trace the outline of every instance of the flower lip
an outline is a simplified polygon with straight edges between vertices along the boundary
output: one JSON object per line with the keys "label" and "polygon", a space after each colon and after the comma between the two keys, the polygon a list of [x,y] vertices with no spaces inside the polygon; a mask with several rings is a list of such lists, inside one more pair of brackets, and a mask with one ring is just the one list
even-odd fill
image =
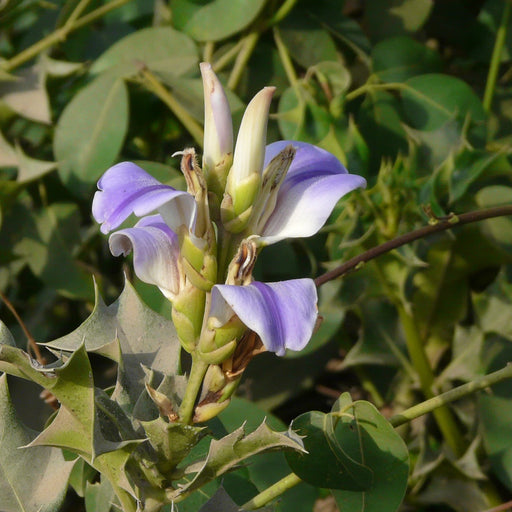
{"label": "flower lip", "polygon": [[108,169],[98,182],[98,190],[93,198],[92,212],[96,221],[101,224],[101,231],[106,234],[122,224],[132,213],[140,217],[158,210],[163,216],[165,221],[173,231],[177,231],[180,225],[184,224],[190,227],[195,223],[196,205],[193,197],[186,192],[178,191],[167,185],[162,184],[135,164],[128,162],[122,162]]}
{"label": "flower lip", "polygon": [[178,236],[169,228],[160,215],[153,215],[142,218],[134,227],[119,230],[110,235],[109,244],[111,251],[114,256],[126,255],[133,250],[134,255],[133,262],[136,275],[143,281],[157,286],[167,298],[172,299],[178,292],[183,283],[183,279],[179,261],[180,256]]}
{"label": "flower lip", "polygon": [[303,349],[311,338],[317,320],[317,294],[314,282],[310,279],[298,279],[273,283],[254,282],[247,286],[217,285],[212,289],[212,300],[211,317],[215,317],[222,323],[227,322],[234,312],[247,327],[257,333],[260,337],[267,350],[274,352],[278,355],[284,355],[287,349],[298,351]]}
{"label": "flower lip", "polygon": [[264,245],[275,243],[285,238],[312,236],[323,226],[339,199],[352,190],[366,187],[366,180],[360,176],[350,174],[334,155],[322,149],[307,143],[292,141],[280,141],[267,146],[265,161],[266,166],[278,154],[291,143],[297,151],[278,192],[276,203],[272,212],[264,224],[257,227],[259,238],[259,244]]}

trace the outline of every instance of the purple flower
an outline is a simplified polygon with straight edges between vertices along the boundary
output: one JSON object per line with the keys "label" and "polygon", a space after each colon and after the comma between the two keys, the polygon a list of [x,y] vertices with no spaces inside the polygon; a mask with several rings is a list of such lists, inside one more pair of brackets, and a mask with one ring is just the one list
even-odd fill
{"label": "purple flower", "polygon": [[212,291],[212,304],[210,316],[217,319],[219,325],[224,325],[235,313],[245,325],[258,334],[267,350],[274,352],[278,355],[284,355],[286,349],[299,351],[305,347],[311,337],[317,318],[317,294],[314,282],[310,279],[298,279],[274,283],[268,283],[254,282],[247,286],[215,285]]}
{"label": "purple flower", "polygon": [[[122,229],[110,235],[110,249],[115,256],[134,251],[134,271],[142,281],[158,286],[164,295],[172,301],[183,287],[185,278],[180,261],[179,247],[176,233],[181,225],[193,231],[196,217],[196,204],[192,195],[160,183],[135,164],[124,162],[109,169],[100,180],[93,202],[93,215],[100,224],[102,232],[107,233],[118,227],[132,214],[143,218],[132,228]],[[275,206],[271,212],[265,211],[253,225],[254,231],[246,235],[257,238],[265,246],[286,238],[312,236],[322,227],[339,198],[356,188],[365,186],[365,179],[349,174],[339,161],[328,152],[309,144],[291,141],[279,141],[266,147],[264,167],[285,148],[291,145],[296,149],[296,154],[278,191]],[[315,324],[317,295],[313,280],[301,279],[267,284],[255,282],[247,286],[217,285],[213,287],[211,316],[225,322],[235,313],[247,327],[258,333],[267,349],[281,355],[288,349],[301,350],[309,340]]]}

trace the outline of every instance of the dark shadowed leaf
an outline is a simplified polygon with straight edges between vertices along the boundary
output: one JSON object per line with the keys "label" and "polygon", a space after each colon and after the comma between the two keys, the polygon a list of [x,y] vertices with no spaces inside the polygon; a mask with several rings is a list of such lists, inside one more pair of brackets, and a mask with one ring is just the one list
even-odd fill
{"label": "dark shadowed leaf", "polygon": [[280,33],[284,43],[287,47],[293,59],[302,66],[306,68],[317,64],[324,61],[337,61],[339,58],[336,47],[332,38],[328,31],[318,21],[314,19],[306,9],[297,8],[293,10],[280,25]]}
{"label": "dark shadowed leaf", "polygon": [[478,128],[478,136],[485,134],[485,124],[486,115],[479,99],[468,84],[457,78],[439,74],[427,74],[414,77],[406,81],[406,87],[402,93],[402,103],[408,123],[415,129],[428,131],[437,129],[456,115],[462,124],[467,115]]}
{"label": "dark shadowed leaf", "polygon": [[439,72],[441,69],[441,59],[438,53],[413,39],[405,36],[386,39],[378,43],[372,50],[372,70],[382,82],[400,82],[417,75],[428,73]]}
{"label": "dark shadowed leaf", "polygon": [[417,31],[427,20],[434,3],[433,0],[372,0],[371,9],[365,9],[365,21],[369,30],[371,39],[375,41],[388,37],[400,35]]}
{"label": "dark shadowed leaf", "polygon": [[[303,441],[307,453],[286,453],[286,458],[293,472],[305,481],[318,487],[337,489],[363,490],[372,487],[373,471],[366,465],[357,460],[346,452],[347,442],[354,442],[354,436],[350,436],[350,430],[355,427],[335,414],[327,414],[317,411],[311,411],[303,414],[294,420],[291,426],[299,435],[304,437]],[[361,452],[356,455],[359,460],[363,459],[362,446],[356,441]]]}
{"label": "dark shadowed leaf", "polygon": [[[339,421],[350,425],[355,423],[356,428],[346,431],[347,450],[353,457],[360,457],[364,452],[364,463],[373,472],[373,479],[371,487],[361,492],[346,490],[332,491],[340,510],[349,510],[353,512],[395,512],[399,507],[405,494],[409,470],[409,455],[405,443],[389,423],[371,403],[363,401],[353,402],[353,407],[349,407],[350,401],[347,394],[343,394],[332,409],[340,413],[346,412],[349,416],[341,416]],[[353,420],[349,417],[353,414]]]}
{"label": "dark shadowed leaf", "polygon": [[14,252],[28,264],[34,274],[48,286],[56,290],[63,295],[68,297],[93,299],[93,289],[91,277],[87,271],[77,263],[74,252],[81,241],[80,226],[81,219],[77,204],[68,203],[55,203],[38,211],[30,213],[30,222],[28,218],[25,224],[26,234],[14,248]]}

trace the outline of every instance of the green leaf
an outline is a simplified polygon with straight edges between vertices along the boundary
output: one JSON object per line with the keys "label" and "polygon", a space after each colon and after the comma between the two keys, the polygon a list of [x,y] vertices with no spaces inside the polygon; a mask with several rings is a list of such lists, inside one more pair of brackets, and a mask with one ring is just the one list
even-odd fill
{"label": "green leaf", "polygon": [[293,10],[280,24],[280,33],[283,41],[289,51],[292,58],[303,67],[308,68],[324,61],[338,61],[339,57],[336,47],[332,38],[328,31],[316,20],[311,16],[308,10],[299,7]]}
{"label": "green leaf", "polygon": [[[255,430],[264,420],[273,430],[282,430],[287,428],[281,421],[250,401],[234,397],[229,407],[222,412],[218,418],[227,432],[233,431],[243,424],[247,430]],[[254,457],[246,467],[248,475],[244,477],[255,486],[256,490],[238,502],[242,503],[247,501],[259,492],[263,491],[289,474],[289,467],[282,452],[269,452]],[[279,497],[274,503],[274,512],[288,512],[298,510],[313,510],[314,503],[318,496],[318,490],[308,484],[302,482]],[[233,498],[237,499],[234,491],[228,485],[227,478],[229,474],[221,480]],[[304,361],[311,361],[311,354]],[[237,476],[240,471],[230,475]],[[281,365],[281,375],[288,372],[283,372]]]}
{"label": "green leaf", "polygon": [[[327,414],[317,411],[311,411],[301,415],[292,422],[291,428],[304,438],[303,440],[306,453],[286,453],[286,459],[293,472],[306,482],[319,487],[337,489],[363,490],[371,487],[373,475],[371,469],[348,454],[346,450],[348,442],[354,442],[351,432],[354,427],[358,428],[353,420],[346,421],[346,419],[335,414]],[[361,453],[355,456],[360,459],[365,459]]]}
{"label": "green leaf", "polygon": [[257,16],[265,4],[265,0],[239,0],[235,2],[229,0],[179,0],[174,0],[172,6],[173,24],[178,30],[182,31],[201,42],[222,40],[246,28]]}
{"label": "green leaf", "polygon": [[111,306],[106,306],[97,291],[95,308],[87,320],[73,332],[44,345],[54,350],[75,351],[83,342],[88,351],[98,353],[119,362],[118,340],[123,359],[123,375],[128,381],[124,383],[134,404],[144,389],[145,372],[141,365],[148,367],[167,375],[174,375],[178,373],[180,358],[180,345],[172,322],[162,317],[147,307],[138,297],[128,280],[120,297]]}
{"label": "green leaf", "polygon": [[44,84],[44,76],[36,65],[18,71],[16,76],[18,80],[5,82],[0,82],[0,94],[1,100],[7,104],[11,109],[20,115],[34,121],[46,124],[51,124],[49,99]]}
{"label": "green leaf", "polygon": [[479,99],[468,84],[457,78],[440,74],[426,74],[411,78],[405,82],[406,86],[402,93],[402,103],[408,123],[415,129],[428,131],[437,129],[456,115],[462,122],[468,115],[472,122],[485,129],[486,114]]}
{"label": "green leaf", "polygon": [[101,478],[101,482],[93,483],[88,482],[85,491],[85,506],[87,512],[109,512],[111,509],[114,502],[115,494],[110,482],[105,478]]}
{"label": "green leaf", "polygon": [[406,36],[400,36],[383,40],[374,47],[372,51],[372,67],[373,71],[382,82],[402,82],[414,76],[429,73],[440,72],[442,64],[441,59],[438,53],[413,39]]}
{"label": "green leaf", "polygon": [[291,87],[284,91],[280,99],[279,104],[278,122],[281,133],[285,139],[295,140],[299,140],[311,143],[317,143],[326,137],[330,129],[331,119],[329,113],[319,105],[305,87],[299,86],[299,91],[300,97],[297,97],[297,92],[296,88]]}
{"label": "green leaf", "polygon": [[512,447],[510,440],[512,437],[512,397],[508,396],[498,396],[488,395],[480,393],[478,403],[478,415],[480,419],[484,442],[485,449],[490,459],[492,467],[494,471],[502,483],[512,492]]}
{"label": "green leaf", "polygon": [[456,155],[454,164],[455,168],[450,177],[450,203],[454,203],[464,197],[479,182],[491,179],[501,175],[508,177],[511,175],[512,167],[505,152],[496,152],[492,153],[482,150],[475,150],[465,149]]}
{"label": "green leaf", "polygon": [[89,194],[94,184],[102,173],[114,162],[122,146],[128,126],[128,94],[123,80],[111,74],[103,74],[78,92],[64,110],[57,124],[53,145],[60,177],[67,188],[76,194]]}
{"label": "green leaf", "polygon": [[428,18],[433,6],[433,0],[373,0],[371,9],[365,9],[365,22],[369,31],[372,40],[380,40],[388,37],[415,32],[421,28]]}
{"label": "green leaf", "polygon": [[428,267],[417,272],[414,277],[415,292],[413,298],[413,306],[424,340],[433,329],[452,325],[464,316],[467,305],[467,298],[469,290],[467,279],[467,268],[463,256],[456,254],[453,239],[447,237],[433,246],[428,253],[427,259]]}
{"label": "green leaf", "polygon": [[403,348],[404,342],[399,325],[395,307],[385,300],[370,298],[361,303],[361,317],[363,326],[360,338],[357,342],[349,351],[343,361],[343,367],[347,367],[367,364],[376,365],[399,366],[399,361],[396,355],[400,353],[399,343]]}
{"label": "green leaf", "polygon": [[18,143],[16,146],[16,154],[18,170],[17,181],[21,183],[26,183],[37,179],[54,170],[57,166],[57,162],[44,161],[32,158],[26,155]]}
{"label": "green leaf", "polygon": [[[500,185],[493,185],[480,189],[475,195],[475,200],[480,208],[485,208],[509,204],[512,196],[512,187]],[[512,220],[507,216],[498,218],[487,220],[485,224],[493,238],[499,243],[509,248],[511,247],[512,243],[510,236],[512,229]]]}
{"label": "green leaf", "polygon": [[7,383],[7,378],[5,374],[0,377],[0,447],[0,492],[1,508],[3,512],[58,512],[62,503],[66,492],[68,477],[75,462],[65,460],[60,449],[45,447],[20,448],[29,444],[37,434],[20,423],[10,399]]}
{"label": "green leaf", "polygon": [[180,486],[169,496],[172,500],[183,494],[188,494],[198,489],[208,482],[235,468],[245,460],[254,455],[277,449],[289,449],[301,452],[304,448],[301,440],[293,431],[283,432],[276,432],[270,429],[264,421],[255,431],[246,435],[243,426],[219,440],[212,440],[210,446],[207,457],[203,460],[184,468],[186,474],[194,473],[193,478]]}
{"label": "green leaf", "polygon": [[199,510],[199,512],[240,512],[240,507],[233,501],[229,495],[224,489],[223,487],[219,487],[219,488],[215,493]]}
{"label": "green leaf", "polygon": [[152,27],[140,30],[123,38],[105,51],[93,64],[90,71],[95,74],[108,70],[110,76],[125,78],[138,74],[143,67],[155,72],[163,72],[178,76],[196,70],[198,63],[198,58],[196,46],[188,36],[169,27]]}
{"label": "green leaf", "polygon": [[[373,473],[373,481],[370,488],[361,492],[347,490],[337,491],[332,491],[340,510],[349,510],[353,512],[393,512],[398,509],[406,492],[409,469],[409,459],[407,447],[402,439],[387,421],[371,403],[363,401],[357,401],[350,405],[350,399],[345,392],[338,401],[333,408],[333,413],[341,414],[339,421],[349,425],[354,423],[356,428],[346,431],[346,440],[348,444],[344,446],[349,453],[355,457],[361,457],[364,452],[364,463]],[[342,412],[354,415],[354,419],[341,415]]]}
{"label": "green leaf", "polygon": [[69,203],[55,203],[31,214],[30,222],[27,218],[26,226],[27,232],[20,242],[14,247],[14,253],[24,259],[34,274],[38,277],[49,287],[55,289],[63,295],[73,298],[84,298],[91,299],[93,289],[90,275],[77,262],[73,252],[81,241],[80,228],[81,217],[77,205]]}
{"label": "green leaf", "polygon": [[397,99],[391,94],[385,91],[375,90],[370,90],[361,106],[358,115],[358,126],[365,141],[369,148],[371,148],[370,157],[371,167],[375,170],[380,168],[382,158],[387,157],[395,159],[399,153],[406,154],[408,149],[407,136],[402,123],[400,105]]}
{"label": "green leaf", "polygon": [[151,421],[142,421],[141,423],[151,444],[162,459],[156,464],[163,474],[167,474],[171,471],[189,454],[192,449],[206,433],[204,427],[198,427],[176,423],[170,423],[166,421],[161,417]]}

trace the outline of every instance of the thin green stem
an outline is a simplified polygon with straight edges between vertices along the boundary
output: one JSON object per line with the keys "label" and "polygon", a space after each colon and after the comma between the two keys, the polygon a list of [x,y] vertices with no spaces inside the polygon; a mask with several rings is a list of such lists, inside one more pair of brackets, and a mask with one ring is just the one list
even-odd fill
{"label": "thin green stem", "polygon": [[216,62],[212,63],[212,69],[217,73],[223,69],[237,56],[241,49],[244,43],[243,38],[231,48],[218,58]]}
{"label": "thin green stem", "polygon": [[241,78],[242,74],[246,67],[247,63],[250,58],[260,36],[260,32],[254,31],[248,34],[243,40],[244,41],[241,49],[236,58],[234,65],[227,83],[227,87],[231,90],[235,90]]}
{"label": "thin green stem", "polygon": [[483,100],[483,107],[486,112],[491,112],[491,106],[500,65],[501,57],[506,38],[509,21],[512,2],[511,0],[506,0],[504,3],[503,11],[500,23],[497,32],[486,83]]}
{"label": "thin green stem", "polygon": [[274,14],[267,22],[267,26],[272,26],[278,23],[284,19],[289,13],[293,8],[297,2],[297,0],[285,0],[284,2]]}
{"label": "thin green stem", "polygon": [[198,358],[192,353],[192,363],[191,370],[184,396],[179,411],[180,421],[186,424],[190,424],[192,422],[194,411],[196,401],[201,388],[202,382],[208,368],[208,364]]}
{"label": "thin green stem", "polygon": [[276,26],[273,31],[275,41],[279,55],[287,76],[288,80],[295,90],[298,99],[301,99],[298,88],[298,82],[296,73],[288,51],[286,47],[281,38],[280,33]]}
{"label": "thin green stem", "polygon": [[241,507],[245,510],[255,510],[264,506],[269,503],[274,499],[303,481],[295,474],[291,473],[274,484],[257,495]]}
{"label": "thin green stem", "polygon": [[[413,318],[405,309],[402,305],[398,305],[398,310],[401,322],[404,330],[408,352],[414,367],[418,375],[422,392],[427,399],[434,398],[434,393],[432,387],[434,383],[435,377],[425,352],[424,345],[419,335],[418,330]],[[458,428],[450,410],[446,407],[441,405],[432,412],[444,438],[456,457],[460,457],[464,452],[464,444]]]}
{"label": "thin green stem", "polygon": [[493,373],[477,378],[471,382],[464,384],[444,393],[440,394],[410,408],[394,416],[390,420],[391,424],[396,427],[411,421],[421,416],[434,411],[447,404],[484,389],[504,380],[512,378],[512,364],[509,363],[507,366]]}
{"label": "thin green stem", "polygon": [[144,81],[144,85],[162,100],[169,108],[192,136],[198,145],[202,147],[204,133],[202,127],[195,120],[174,97],[171,93],[159,80],[153,73],[146,68],[143,68],[141,72]]}
{"label": "thin green stem", "polygon": [[72,27],[76,21],[87,7],[89,4],[91,0],[81,0],[71,14],[64,24],[64,27]]}
{"label": "thin green stem", "polygon": [[381,84],[367,83],[363,85],[347,94],[345,98],[348,102],[368,92],[375,90],[399,90],[404,89],[408,86],[402,83],[389,83]]}
{"label": "thin green stem", "polygon": [[203,61],[207,62],[211,62],[215,47],[215,43],[211,41],[205,43],[205,45],[203,49]]}
{"label": "thin green stem", "polygon": [[56,44],[65,40],[70,33],[96,20],[111,11],[127,3],[132,0],[113,0],[87,14],[70,24],[66,23],[62,28],[58,29],[10,59],[0,63],[0,69],[7,72],[11,71],[23,64],[32,59],[45,50]]}

